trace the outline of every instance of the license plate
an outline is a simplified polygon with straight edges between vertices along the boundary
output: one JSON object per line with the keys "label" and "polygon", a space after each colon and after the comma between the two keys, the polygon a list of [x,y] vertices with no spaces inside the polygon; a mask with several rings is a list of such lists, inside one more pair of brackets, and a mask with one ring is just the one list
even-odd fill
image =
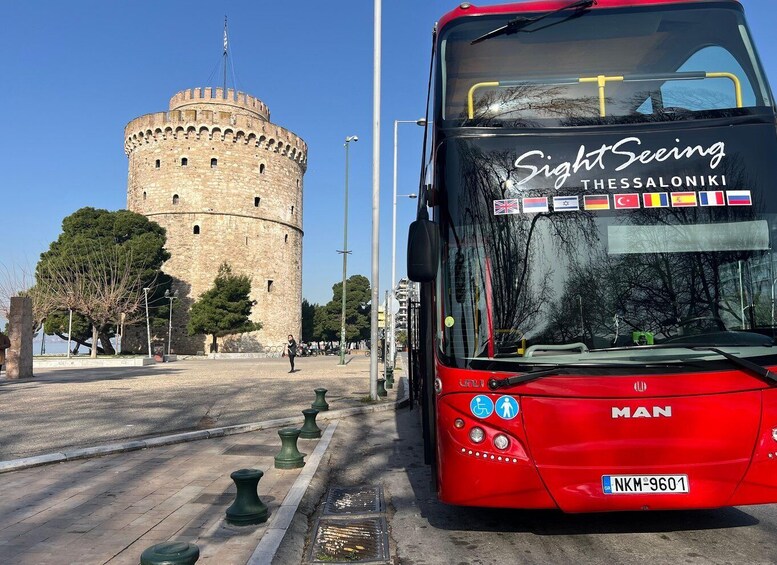
{"label": "license plate", "polygon": [[606,475],[602,477],[602,485],[604,494],[636,494],[689,493],[689,483],[687,475]]}

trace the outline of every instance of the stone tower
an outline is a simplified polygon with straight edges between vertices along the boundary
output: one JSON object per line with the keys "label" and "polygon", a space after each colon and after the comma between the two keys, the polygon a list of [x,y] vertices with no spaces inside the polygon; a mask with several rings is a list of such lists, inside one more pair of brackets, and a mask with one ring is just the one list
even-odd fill
{"label": "stone tower", "polygon": [[[169,111],[147,114],[131,121],[125,128],[125,151],[129,159],[127,208],[158,223],[167,230],[167,249],[172,256],[162,269],[173,277],[173,287],[179,299],[173,306],[173,352],[194,353],[207,349],[203,336],[191,338],[186,335],[187,313],[192,303],[212,285],[221,262],[228,261],[235,273],[248,275],[252,278],[253,320],[263,322],[262,330],[240,338],[242,350],[256,350],[261,347],[282,345],[290,332],[298,337],[301,326],[301,282],[303,177],[307,164],[307,145],[297,135],[271,122],[268,107],[259,100],[242,92],[217,88],[197,88],[179,92],[170,99]],[[235,339],[227,339],[222,350],[236,350]]]}

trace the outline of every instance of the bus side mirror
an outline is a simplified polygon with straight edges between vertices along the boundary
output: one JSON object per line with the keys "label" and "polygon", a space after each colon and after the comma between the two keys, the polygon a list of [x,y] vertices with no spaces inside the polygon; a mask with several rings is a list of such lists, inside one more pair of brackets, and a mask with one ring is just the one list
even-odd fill
{"label": "bus side mirror", "polygon": [[412,222],[409,226],[407,256],[407,268],[408,278],[415,282],[430,282],[435,279],[437,272],[439,248],[439,234],[435,223],[427,219],[421,219]]}

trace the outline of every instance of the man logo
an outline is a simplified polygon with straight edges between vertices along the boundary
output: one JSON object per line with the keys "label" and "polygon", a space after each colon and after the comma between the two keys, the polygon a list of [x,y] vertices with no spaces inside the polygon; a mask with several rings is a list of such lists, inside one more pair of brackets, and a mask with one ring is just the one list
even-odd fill
{"label": "man logo", "polygon": [[672,417],[672,406],[666,406],[662,407],[658,406],[653,406],[650,410],[645,407],[638,407],[633,410],[629,407],[620,408],[616,407],[611,407],[611,416],[613,419],[624,418],[649,418]]}
{"label": "man logo", "polygon": [[637,392],[642,393],[646,391],[647,389],[647,383],[643,381],[636,381],[634,385],[634,390]]}

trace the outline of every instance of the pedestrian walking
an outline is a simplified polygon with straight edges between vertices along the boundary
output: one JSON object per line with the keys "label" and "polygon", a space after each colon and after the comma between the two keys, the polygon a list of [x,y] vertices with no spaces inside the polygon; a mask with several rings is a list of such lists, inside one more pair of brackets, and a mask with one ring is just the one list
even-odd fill
{"label": "pedestrian walking", "polygon": [[297,344],[293,337],[290,333],[288,336],[288,341],[286,345],[286,353],[288,356],[290,364],[290,369],[289,373],[293,373],[295,370],[294,364],[294,360],[297,354]]}

